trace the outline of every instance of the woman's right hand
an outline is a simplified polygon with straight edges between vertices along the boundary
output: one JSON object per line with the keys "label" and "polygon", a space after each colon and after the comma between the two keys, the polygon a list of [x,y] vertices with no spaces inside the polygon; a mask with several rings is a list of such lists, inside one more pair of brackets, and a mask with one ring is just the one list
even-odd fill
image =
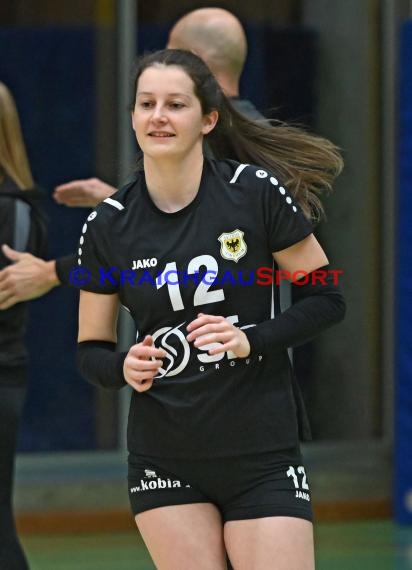
{"label": "woman's right hand", "polygon": [[152,336],[147,335],[142,342],[134,345],[130,349],[125,359],[123,366],[124,377],[127,383],[138,392],[143,392],[149,390],[153,383],[154,377],[158,374],[159,370],[163,363],[162,359],[166,356],[166,352],[162,349],[156,348],[154,345]]}

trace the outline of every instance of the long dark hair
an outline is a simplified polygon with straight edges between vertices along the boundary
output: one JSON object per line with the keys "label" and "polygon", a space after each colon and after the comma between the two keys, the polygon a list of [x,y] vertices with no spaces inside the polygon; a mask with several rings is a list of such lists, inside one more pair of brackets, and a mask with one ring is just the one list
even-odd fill
{"label": "long dark hair", "polygon": [[197,56],[191,52],[183,50],[165,49],[145,55],[137,60],[132,77],[132,99],[131,108],[134,109],[138,80],[144,70],[155,65],[172,65],[181,67],[193,81],[195,94],[199,100],[204,115],[216,109],[219,114],[219,119],[214,129],[207,135],[206,139],[216,158],[233,158],[241,162],[259,165],[277,173],[289,190],[299,203],[306,215],[318,221],[324,213],[320,197],[321,193],[331,190],[333,181],[342,170],[343,160],[337,147],[327,139],[311,134],[298,127],[279,122],[262,122],[252,121],[235,110],[205,63]]}

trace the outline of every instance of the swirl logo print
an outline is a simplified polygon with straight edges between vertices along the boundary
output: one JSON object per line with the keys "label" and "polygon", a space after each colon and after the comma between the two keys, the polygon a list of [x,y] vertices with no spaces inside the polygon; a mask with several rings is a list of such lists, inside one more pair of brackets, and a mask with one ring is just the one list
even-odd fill
{"label": "swirl logo print", "polygon": [[156,346],[165,350],[167,354],[163,361],[164,367],[160,368],[160,372],[155,378],[157,379],[174,376],[178,374],[186,368],[190,357],[190,347],[183,332],[179,329],[185,324],[184,322],[174,327],[164,327],[160,329],[153,334],[153,340]]}

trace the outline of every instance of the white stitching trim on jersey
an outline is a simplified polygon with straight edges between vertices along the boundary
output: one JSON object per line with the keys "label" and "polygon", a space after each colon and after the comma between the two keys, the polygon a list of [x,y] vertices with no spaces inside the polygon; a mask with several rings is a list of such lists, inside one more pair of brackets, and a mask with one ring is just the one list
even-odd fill
{"label": "white stitching trim on jersey", "polygon": [[248,164],[240,164],[236,170],[234,175],[232,179],[231,179],[229,183],[235,183],[237,180],[242,171],[248,166],[250,165]]}
{"label": "white stitching trim on jersey", "polygon": [[123,210],[124,208],[124,206],[119,202],[118,201],[111,198],[107,198],[103,201],[106,203],[118,209],[119,210]]}

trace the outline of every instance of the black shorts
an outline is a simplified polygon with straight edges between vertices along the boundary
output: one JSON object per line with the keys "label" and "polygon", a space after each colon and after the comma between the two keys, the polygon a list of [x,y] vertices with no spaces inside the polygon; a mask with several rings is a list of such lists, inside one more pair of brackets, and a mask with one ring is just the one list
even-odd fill
{"label": "black shorts", "polygon": [[293,449],[226,458],[202,459],[197,460],[160,458],[130,454],[128,474],[129,498],[134,515],[150,509],[166,506],[196,503],[213,503],[221,513],[223,521],[250,519],[273,516],[287,516],[296,517],[312,521],[313,519],[309,486],[299,450]]}

